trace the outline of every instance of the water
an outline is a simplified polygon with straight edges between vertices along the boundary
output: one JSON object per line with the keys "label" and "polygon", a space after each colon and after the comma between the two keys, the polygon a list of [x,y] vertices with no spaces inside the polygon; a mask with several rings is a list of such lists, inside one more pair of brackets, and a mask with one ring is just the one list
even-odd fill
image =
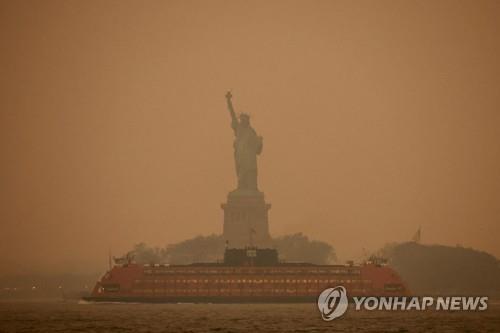
{"label": "water", "polygon": [[488,310],[481,312],[440,312],[432,311],[420,312],[416,311],[404,312],[362,311],[358,312],[350,308],[344,316],[331,322],[323,322],[315,304],[248,304],[234,305],[212,304],[98,304],[79,302],[45,302],[0,302],[0,332],[159,332],[281,332],[285,331],[294,332],[438,332],[500,332],[500,302],[490,301]]}

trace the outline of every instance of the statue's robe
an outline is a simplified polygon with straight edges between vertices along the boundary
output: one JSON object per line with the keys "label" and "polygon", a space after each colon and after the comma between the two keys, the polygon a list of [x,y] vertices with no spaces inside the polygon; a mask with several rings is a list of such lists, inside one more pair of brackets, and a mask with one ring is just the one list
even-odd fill
{"label": "statue's robe", "polygon": [[262,140],[251,126],[242,126],[238,121],[232,123],[232,126],[235,133],[234,150],[234,155],[236,171],[238,179],[238,189],[257,190],[257,156],[261,153],[263,145]]}

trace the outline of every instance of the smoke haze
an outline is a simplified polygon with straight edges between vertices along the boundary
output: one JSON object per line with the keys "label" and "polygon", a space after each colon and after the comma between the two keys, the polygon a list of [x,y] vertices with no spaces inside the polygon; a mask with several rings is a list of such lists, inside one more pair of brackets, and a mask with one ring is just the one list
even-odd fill
{"label": "smoke haze", "polygon": [[493,1],[173,1],[1,1],[0,6],[1,75],[0,122],[0,251],[3,255],[1,273],[28,271],[81,271],[106,268],[108,249],[119,255],[141,242],[162,246],[198,235],[221,233],[223,212],[219,206],[236,184],[232,153],[233,135],[224,96],[232,88],[236,112],[249,112],[253,126],[264,139],[264,150],[259,159],[259,186],[271,203],[270,228],[272,236],[302,232],[311,238],[332,243],[340,260],[356,258],[389,242],[408,240],[421,225],[423,242],[479,248],[500,257],[500,62],[500,2]]}

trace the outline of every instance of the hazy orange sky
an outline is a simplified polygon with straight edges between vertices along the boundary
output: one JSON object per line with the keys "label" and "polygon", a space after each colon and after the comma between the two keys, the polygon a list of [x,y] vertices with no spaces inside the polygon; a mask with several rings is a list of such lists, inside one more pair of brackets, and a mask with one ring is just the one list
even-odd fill
{"label": "hazy orange sky", "polygon": [[264,139],[264,150],[259,160],[259,184],[271,204],[270,227],[272,235],[301,232],[334,245],[340,259],[359,258],[365,250],[375,250],[387,242],[408,240],[421,225],[423,242],[472,247],[500,255],[500,1],[4,1],[0,1],[0,150],[0,251],[3,255],[0,273],[36,270],[71,271],[100,270],[106,266],[108,248],[118,255],[141,241],[160,246],[201,234],[221,233],[223,212],[219,207],[235,184],[232,155],[233,135],[224,96],[232,88],[236,111],[251,113],[253,126]]}

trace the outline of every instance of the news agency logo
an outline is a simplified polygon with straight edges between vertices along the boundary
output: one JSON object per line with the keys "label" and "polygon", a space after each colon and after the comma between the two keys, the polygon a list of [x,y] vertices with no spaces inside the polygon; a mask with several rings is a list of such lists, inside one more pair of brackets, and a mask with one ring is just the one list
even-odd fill
{"label": "news agency logo", "polygon": [[[485,311],[488,307],[488,296],[464,297],[465,296],[432,297],[400,297],[396,296],[376,297],[356,297],[352,297],[355,311],[365,310],[370,311],[376,310],[397,311],[408,311],[412,310],[421,311],[429,310],[442,311]],[[330,321],[343,315],[348,310],[348,300],[346,288],[342,286],[326,289],[318,296],[318,308],[324,321]]]}
{"label": "news agency logo", "polygon": [[325,289],[318,297],[318,307],[321,313],[323,320],[330,321],[343,315],[346,311],[348,307],[348,301],[346,289],[342,286],[336,286],[338,287]]}

